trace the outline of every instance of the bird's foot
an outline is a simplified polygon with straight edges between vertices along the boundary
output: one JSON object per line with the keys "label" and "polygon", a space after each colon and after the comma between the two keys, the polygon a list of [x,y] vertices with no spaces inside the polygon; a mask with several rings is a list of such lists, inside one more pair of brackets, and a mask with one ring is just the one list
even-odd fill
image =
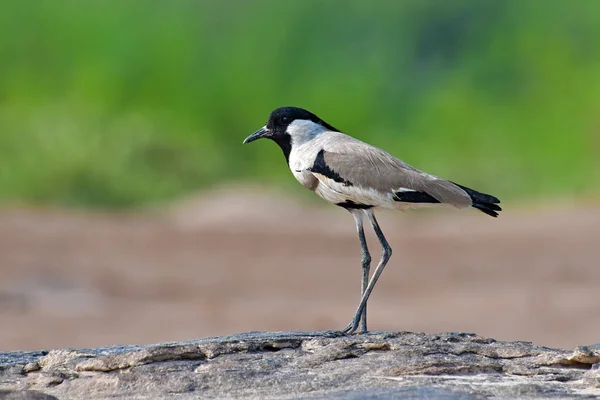
{"label": "bird's foot", "polygon": [[[351,334],[355,333],[358,329],[359,325],[359,320],[354,319],[356,320],[351,321],[342,331],[345,334]],[[362,331],[359,333],[366,333],[366,327],[360,330]]]}
{"label": "bird's foot", "polygon": [[349,334],[353,333],[356,329],[355,327],[353,330],[353,324],[351,321],[345,328],[341,330],[344,334]]}

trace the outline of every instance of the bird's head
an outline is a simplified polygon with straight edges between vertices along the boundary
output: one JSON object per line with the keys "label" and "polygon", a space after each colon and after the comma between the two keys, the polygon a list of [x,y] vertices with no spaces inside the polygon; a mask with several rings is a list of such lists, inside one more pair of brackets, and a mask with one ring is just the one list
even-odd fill
{"label": "bird's head", "polygon": [[338,130],[312,113],[304,109],[295,107],[281,107],[272,111],[265,126],[246,138],[243,142],[245,144],[263,138],[267,138],[276,142],[283,150],[287,159],[293,145],[297,145],[308,141],[320,133],[328,131],[338,131]]}

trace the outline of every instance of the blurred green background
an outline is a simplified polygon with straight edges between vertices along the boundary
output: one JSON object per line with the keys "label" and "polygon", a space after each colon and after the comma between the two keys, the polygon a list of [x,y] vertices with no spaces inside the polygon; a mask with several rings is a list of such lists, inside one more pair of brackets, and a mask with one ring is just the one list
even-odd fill
{"label": "blurred green background", "polygon": [[264,123],[271,109],[285,105],[304,106],[343,131],[387,150],[416,167],[509,200],[532,201],[539,198],[592,197],[600,194],[600,4],[597,0],[559,1],[449,1],[445,0],[361,1],[249,1],[245,0],[205,1],[18,1],[0,1],[0,202],[115,207],[161,203],[224,181],[257,181],[292,187],[296,185],[276,145],[262,141],[243,147],[241,141]]}

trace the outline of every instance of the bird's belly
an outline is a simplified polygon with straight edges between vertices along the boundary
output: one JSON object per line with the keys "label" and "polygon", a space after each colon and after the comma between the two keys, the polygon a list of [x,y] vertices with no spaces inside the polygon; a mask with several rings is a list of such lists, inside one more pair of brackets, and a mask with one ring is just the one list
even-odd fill
{"label": "bird's belly", "polygon": [[396,208],[392,196],[386,193],[382,193],[373,189],[347,185],[340,183],[329,181],[325,182],[320,179],[315,191],[320,197],[329,202],[336,204],[344,203],[348,201],[358,204],[367,205],[375,207],[391,208],[392,209]]}
{"label": "bird's belly", "polygon": [[315,193],[320,197],[329,202],[335,204],[343,203],[348,200],[348,196],[343,193],[333,190],[329,187],[321,182],[319,182],[315,189]]}

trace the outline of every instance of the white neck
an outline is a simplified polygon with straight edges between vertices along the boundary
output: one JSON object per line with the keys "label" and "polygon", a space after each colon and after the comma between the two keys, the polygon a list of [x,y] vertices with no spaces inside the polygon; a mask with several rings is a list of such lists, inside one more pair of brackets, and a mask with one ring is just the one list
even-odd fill
{"label": "white neck", "polygon": [[287,128],[287,133],[292,137],[292,146],[301,145],[311,140],[320,134],[329,130],[325,127],[310,120],[294,120]]}

